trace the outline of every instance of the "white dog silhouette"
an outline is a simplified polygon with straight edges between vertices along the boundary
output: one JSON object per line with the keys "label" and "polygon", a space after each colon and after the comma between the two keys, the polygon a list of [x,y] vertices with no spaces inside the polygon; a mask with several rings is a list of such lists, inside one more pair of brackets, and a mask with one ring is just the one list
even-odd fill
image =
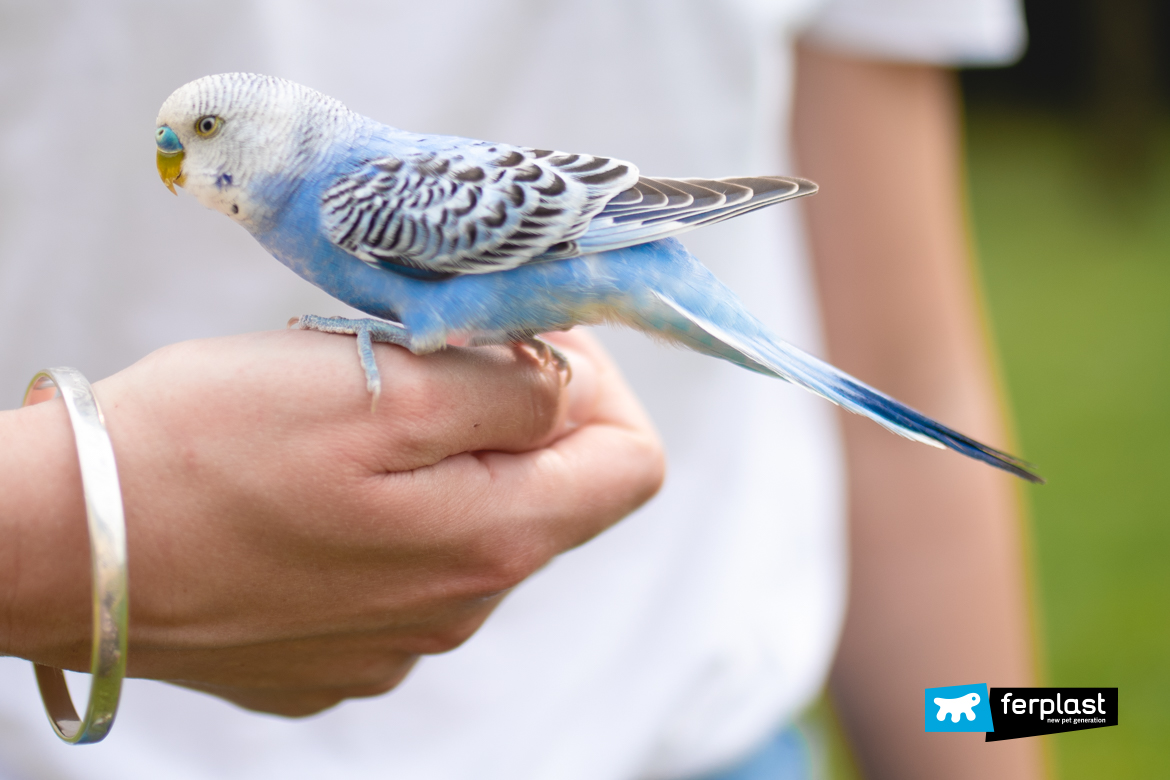
{"label": "white dog silhouette", "polygon": [[981,698],[979,694],[973,692],[963,696],[951,699],[941,698],[935,698],[934,703],[940,707],[936,720],[943,721],[946,715],[950,713],[953,724],[959,722],[961,715],[965,714],[969,721],[977,719],[972,709],[980,702]]}

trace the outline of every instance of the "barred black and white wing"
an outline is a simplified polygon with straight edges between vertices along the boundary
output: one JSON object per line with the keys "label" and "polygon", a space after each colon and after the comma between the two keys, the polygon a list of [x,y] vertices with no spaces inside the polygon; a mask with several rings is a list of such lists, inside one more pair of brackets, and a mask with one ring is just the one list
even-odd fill
{"label": "barred black and white wing", "polygon": [[638,182],[638,171],[632,164],[608,158],[467,141],[439,151],[374,158],[337,181],[323,194],[322,217],[331,241],[369,264],[404,266],[429,272],[465,274],[505,270],[536,259],[555,259],[583,254],[577,243],[606,204]]}
{"label": "barred black and white wing", "polygon": [[760,176],[713,179],[674,179],[641,177],[634,186],[613,198],[591,222],[587,231],[576,243],[580,253],[599,252],[631,246],[683,233],[789,199],[815,193],[817,188],[812,182],[794,177]]}

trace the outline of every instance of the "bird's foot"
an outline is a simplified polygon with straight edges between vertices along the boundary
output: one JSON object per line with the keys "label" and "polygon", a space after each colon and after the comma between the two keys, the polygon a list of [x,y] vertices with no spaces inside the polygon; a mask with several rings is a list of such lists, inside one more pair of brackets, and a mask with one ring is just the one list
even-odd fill
{"label": "bird's foot", "polygon": [[360,362],[366,377],[367,389],[371,396],[371,411],[374,411],[381,392],[381,379],[372,347],[373,342],[389,343],[409,349],[411,340],[409,329],[398,323],[370,318],[353,319],[338,317],[323,317],[315,315],[303,315],[288,322],[289,329],[315,330],[320,332],[352,335],[356,336]]}
{"label": "bird's foot", "polygon": [[550,362],[554,364],[559,372],[564,374],[566,383],[571,380],[572,376],[571,364],[563,353],[551,344],[535,336],[527,336],[517,341],[531,348],[544,365],[548,365]]}

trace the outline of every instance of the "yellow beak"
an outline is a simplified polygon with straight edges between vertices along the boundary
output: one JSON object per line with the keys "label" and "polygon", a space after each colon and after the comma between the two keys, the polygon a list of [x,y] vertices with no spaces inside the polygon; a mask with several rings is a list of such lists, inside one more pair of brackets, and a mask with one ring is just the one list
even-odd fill
{"label": "yellow beak", "polygon": [[182,173],[182,165],[185,155],[182,149],[176,152],[167,154],[159,150],[156,155],[156,162],[160,177],[162,181],[172,193],[178,195],[173,184],[184,185],[184,177]]}

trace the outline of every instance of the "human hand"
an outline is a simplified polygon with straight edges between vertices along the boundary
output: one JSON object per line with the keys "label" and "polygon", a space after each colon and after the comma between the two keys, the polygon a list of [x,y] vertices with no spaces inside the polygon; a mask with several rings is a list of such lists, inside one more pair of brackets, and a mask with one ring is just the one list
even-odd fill
{"label": "human hand", "polygon": [[[385,385],[376,413],[372,414],[351,339],[305,331],[282,331],[184,343],[163,349],[95,386],[118,460],[127,521],[130,587],[129,675],[170,681],[216,694],[248,708],[288,715],[309,715],[349,697],[378,695],[398,684],[419,655],[452,650],[474,633],[506,592],[557,554],[590,539],[647,500],[661,484],[664,456],[646,417],[597,343],[580,333],[553,336],[572,361],[572,383],[524,348],[455,348],[421,358],[385,345],[375,349]],[[0,651],[62,668],[87,669],[90,638],[89,566],[80,478],[68,420],[60,400],[0,414],[0,430],[12,443],[0,456],[6,502],[0,528],[13,542],[0,554]]]}

